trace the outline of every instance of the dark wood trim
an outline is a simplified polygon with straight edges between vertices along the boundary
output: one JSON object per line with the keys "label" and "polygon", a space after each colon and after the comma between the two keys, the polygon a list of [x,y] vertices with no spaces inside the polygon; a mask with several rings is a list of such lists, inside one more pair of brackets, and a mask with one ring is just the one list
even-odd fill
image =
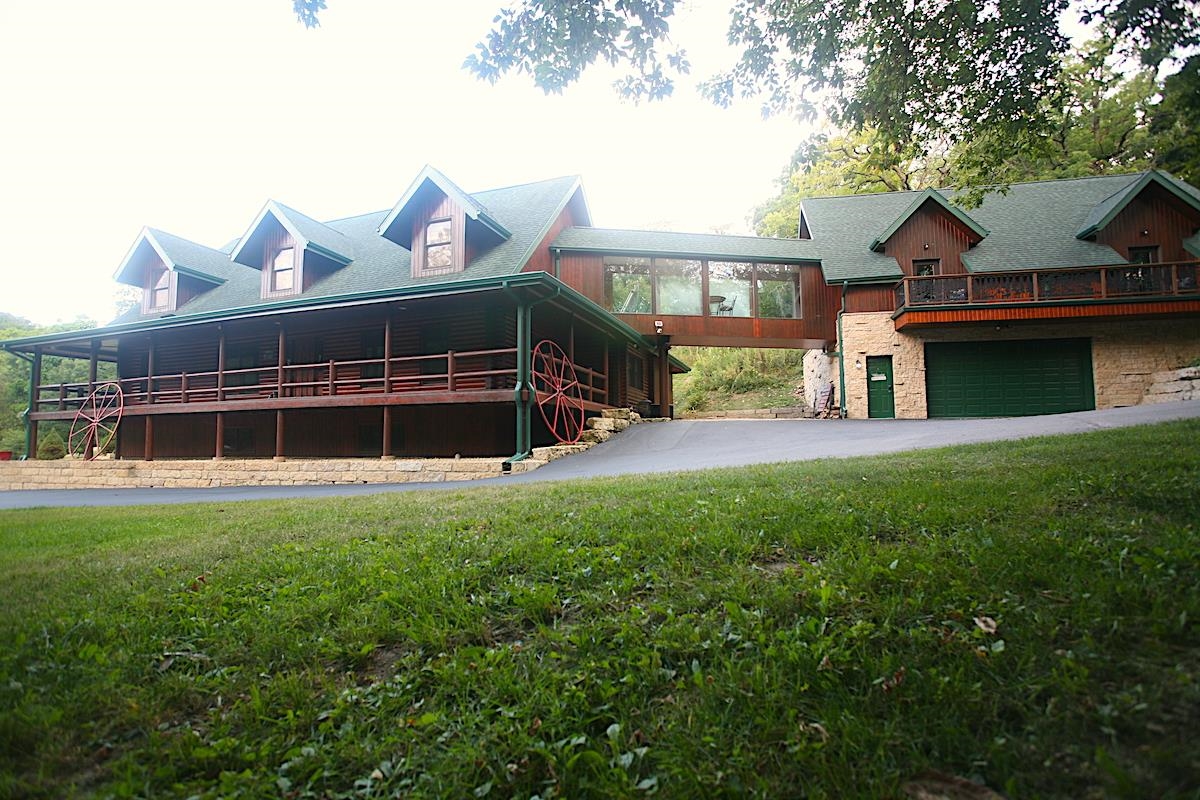
{"label": "dark wood trim", "polygon": [[215,422],[215,439],[214,460],[221,460],[223,457],[225,433],[225,416],[224,412],[217,412]]}
{"label": "dark wood trim", "polygon": [[281,461],[285,460],[284,449],[285,425],[285,417],[282,409],[277,409],[275,417],[275,450],[274,461]]}
{"label": "dark wood trim", "polygon": [[147,416],[145,420],[143,458],[144,461],[153,461],[153,444],[154,440],[153,427],[153,416]]}
{"label": "dark wood trim", "polygon": [[381,458],[388,459],[392,457],[391,446],[392,406],[386,405],[382,409],[382,417]]}

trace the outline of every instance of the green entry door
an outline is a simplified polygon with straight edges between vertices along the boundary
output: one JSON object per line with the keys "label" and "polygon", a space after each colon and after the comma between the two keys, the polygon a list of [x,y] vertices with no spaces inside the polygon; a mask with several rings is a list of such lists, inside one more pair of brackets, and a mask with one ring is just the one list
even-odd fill
{"label": "green entry door", "polygon": [[866,357],[868,389],[868,417],[873,418],[895,418],[892,357],[887,355],[882,357]]}
{"label": "green entry door", "polygon": [[1091,342],[1088,338],[977,342],[927,343],[925,348],[928,417],[996,417],[1046,414],[1095,409],[1095,399],[1092,376]]}

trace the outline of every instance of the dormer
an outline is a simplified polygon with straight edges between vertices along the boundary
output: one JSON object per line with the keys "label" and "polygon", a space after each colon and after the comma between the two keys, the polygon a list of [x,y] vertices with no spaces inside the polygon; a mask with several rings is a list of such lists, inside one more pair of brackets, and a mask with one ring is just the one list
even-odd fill
{"label": "dormer", "polygon": [[115,279],[124,284],[141,288],[143,293],[142,314],[162,314],[175,312],[196,296],[224,283],[227,279],[228,265],[223,253],[160,231],[144,227],[115,274]]}
{"label": "dormer", "polygon": [[468,267],[473,257],[510,238],[511,234],[475,199],[463,191],[436,169],[426,165],[379,227],[377,232],[385,238],[411,251],[412,278],[422,278],[462,272]]}
{"label": "dormer", "polygon": [[1200,200],[1189,187],[1181,185],[1167,174],[1157,171],[1148,171],[1120,191],[1113,194],[1094,207],[1076,235],[1078,239],[1093,241],[1110,247],[1127,260],[1134,263],[1167,262],[1188,260],[1194,256],[1189,244],[1200,229]]}
{"label": "dormer", "polygon": [[961,273],[965,271],[961,255],[988,236],[988,231],[936,190],[929,189],[916,194],[908,207],[882,232],[870,243],[870,250],[893,256],[905,274],[911,276],[925,276]]}
{"label": "dormer", "polygon": [[275,201],[268,201],[230,254],[230,260],[261,271],[261,297],[265,299],[287,297],[302,293],[323,277],[353,261],[352,242],[340,232]]}

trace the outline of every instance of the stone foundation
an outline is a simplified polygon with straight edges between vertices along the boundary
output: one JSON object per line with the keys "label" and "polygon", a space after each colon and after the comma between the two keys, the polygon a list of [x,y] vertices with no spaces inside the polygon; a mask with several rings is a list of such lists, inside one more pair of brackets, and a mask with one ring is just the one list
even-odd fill
{"label": "stone foundation", "polygon": [[[501,476],[503,458],[441,459],[373,459],[299,460],[223,459],[219,461],[140,461],[103,459],[91,461],[68,459],[48,461],[0,462],[0,490],[103,488],[206,488],[223,486],[357,484],[460,481]],[[530,459],[512,464],[513,472],[527,472],[541,465],[542,461]]]}
{"label": "stone foundation", "polygon": [[964,326],[915,330],[911,333],[896,333],[890,312],[845,314],[843,318],[847,408],[849,418],[867,418],[866,356],[892,356],[893,363],[896,417],[901,418],[923,418],[927,417],[924,351],[925,342],[1074,338],[1090,338],[1092,343],[1093,375],[1097,409],[1136,405],[1146,397],[1156,373],[1171,370],[1200,356],[1200,325],[1195,320],[1143,321],[1095,321],[1072,323],[1015,324],[998,329],[993,325]]}

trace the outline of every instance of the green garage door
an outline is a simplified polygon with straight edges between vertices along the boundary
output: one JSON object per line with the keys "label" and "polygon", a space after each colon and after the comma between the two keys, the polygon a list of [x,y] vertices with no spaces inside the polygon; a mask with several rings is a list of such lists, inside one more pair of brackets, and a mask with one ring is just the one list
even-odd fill
{"label": "green garage door", "polygon": [[992,417],[1046,414],[1095,409],[1095,400],[1092,377],[1091,343],[1089,338],[988,342],[927,343],[925,347],[928,417]]}

